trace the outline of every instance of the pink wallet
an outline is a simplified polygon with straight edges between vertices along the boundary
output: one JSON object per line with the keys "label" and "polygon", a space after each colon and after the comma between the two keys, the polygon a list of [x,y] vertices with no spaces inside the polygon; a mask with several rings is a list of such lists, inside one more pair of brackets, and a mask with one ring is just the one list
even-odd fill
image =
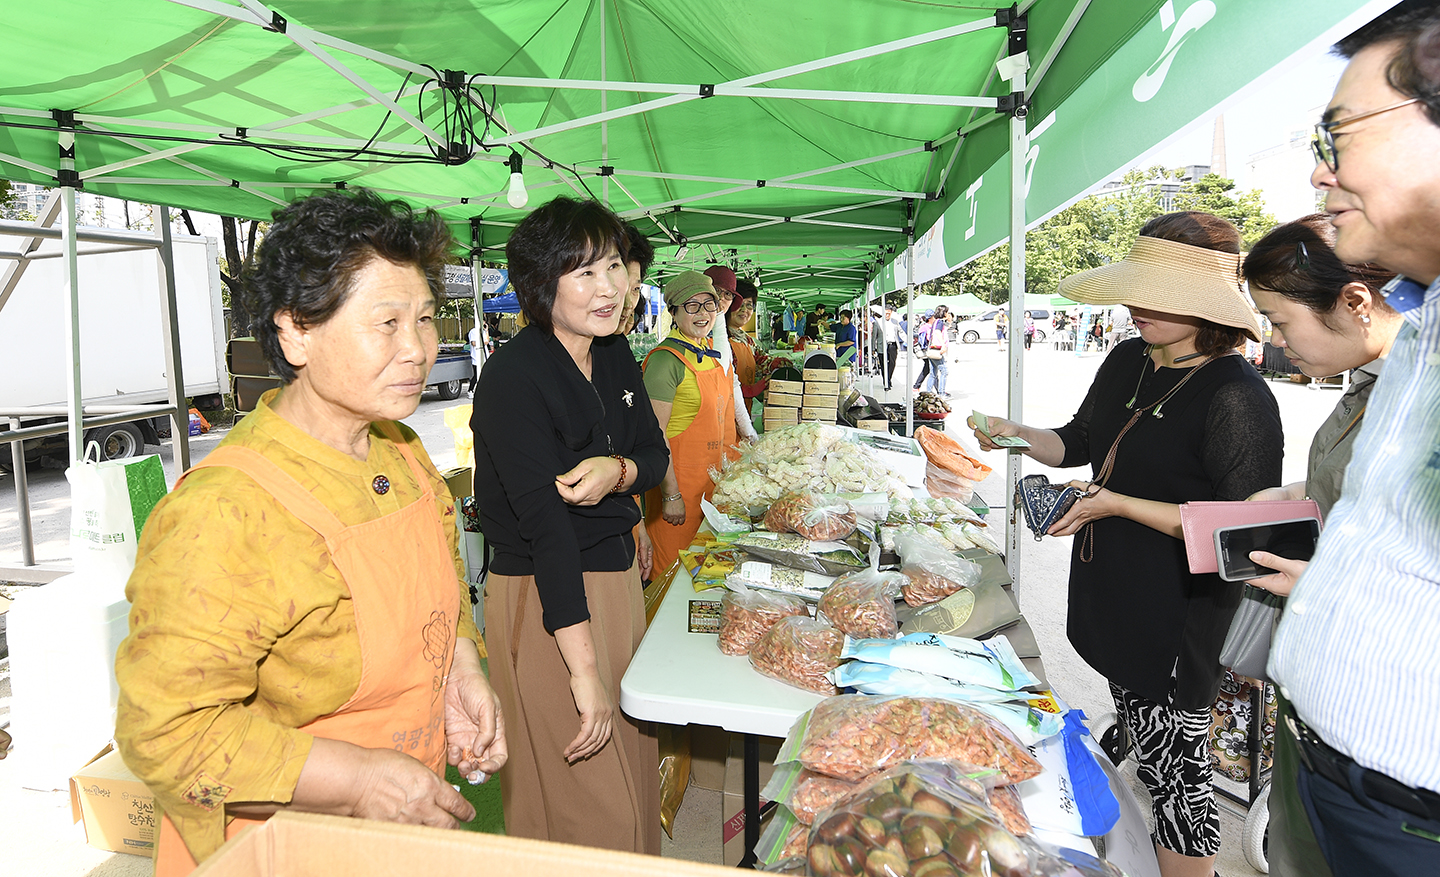
{"label": "pink wallet", "polygon": [[1218,563],[1215,552],[1214,533],[1220,528],[1273,522],[1308,517],[1323,521],[1317,504],[1312,500],[1281,501],[1208,501],[1184,503],[1179,506],[1189,569],[1192,574],[1218,573]]}

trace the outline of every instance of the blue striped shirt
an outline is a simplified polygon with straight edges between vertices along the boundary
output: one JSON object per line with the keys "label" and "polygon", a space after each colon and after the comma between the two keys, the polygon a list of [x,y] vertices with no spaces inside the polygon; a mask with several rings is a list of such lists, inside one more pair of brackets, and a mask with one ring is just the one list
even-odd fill
{"label": "blue striped shirt", "polygon": [[1295,587],[1277,632],[1268,670],[1301,716],[1326,742],[1364,766],[1386,774],[1410,786],[1440,791],[1440,560],[1440,291],[1440,278],[1428,288],[1398,277],[1389,299],[1404,309],[1404,322],[1377,381],[1345,478],[1342,495],[1328,518],[1315,557]]}

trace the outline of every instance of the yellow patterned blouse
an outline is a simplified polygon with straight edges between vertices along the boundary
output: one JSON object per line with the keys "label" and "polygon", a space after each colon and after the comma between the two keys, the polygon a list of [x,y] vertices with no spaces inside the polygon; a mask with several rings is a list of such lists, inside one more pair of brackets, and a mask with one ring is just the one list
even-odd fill
{"label": "yellow patterned blouse", "polygon": [[[272,496],[236,469],[208,468],[197,471],[152,510],[139,543],[136,567],[128,583],[129,634],[117,653],[116,673],[120,688],[115,739],[127,764],[149,787],[197,859],[204,859],[224,842],[224,807],[196,791],[213,781],[229,786],[229,802],[290,802],[313,739],[297,728],[342,706],[357,691],[362,659],[348,590],[320,535],[285,511]],[[256,449],[306,488],[346,525],[360,524],[399,510],[423,496],[423,489],[395,445],[371,427],[369,457],[364,463],[315,440],[268,407],[273,391],[220,442]],[[402,433],[430,478],[462,590],[461,607],[471,605],[458,552],[454,500],[414,433],[402,425]],[[457,636],[478,640],[472,615],[461,611]],[[389,477],[392,489],[378,496],[370,484],[379,473]]]}

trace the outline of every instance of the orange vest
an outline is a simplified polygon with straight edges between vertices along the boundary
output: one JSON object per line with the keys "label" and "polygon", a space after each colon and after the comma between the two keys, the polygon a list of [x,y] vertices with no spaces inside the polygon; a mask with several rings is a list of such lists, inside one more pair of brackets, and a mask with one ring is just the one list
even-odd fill
{"label": "orange vest", "polygon": [[736,434],[732,372],[722,367],[700,372],[685,357],[685,351],[659,345],[647,355],[645,362],[661,351],[677,356],[697,381],[702,405],[691,424],[683,431],[669,440],[671,460],[685,505],[686,519],[680,526],[671,525],[661,518],[663,485],[646,493],[646,530],[654,546],[653,577],[657,578],[677,560],[679,551],[690,545],[704,517],[699,504],[701,497],[709,499],[715,489],[709,473],[710,468],[719,466],[723,458],[734,453]]}
{"label": "orange vest", "polygon": [[[289,513],[325,537],[331,557],[350,591],[362,658],[361,679],[353,696],[333,713],[316,719],[300,728],[314,736],[343,741],[367,748],[390,748],[410,754],[443,777],[445,768],[444,685],[453,659],[460,601],[460,588],[429,478],[393,424],[381,423],[381,431],[398,446],[425,495],[400,510],[369,522],[346,527],[299,483],[258,452],[241,446],[221,446],[185,474],[205,467],[224,466],[240,470],[268,491]],[[155,877],[182,877],[198,866],[170,819],[162,814],[155,864]],[[264,818],[234,817],[226,827],[227,840]]]}

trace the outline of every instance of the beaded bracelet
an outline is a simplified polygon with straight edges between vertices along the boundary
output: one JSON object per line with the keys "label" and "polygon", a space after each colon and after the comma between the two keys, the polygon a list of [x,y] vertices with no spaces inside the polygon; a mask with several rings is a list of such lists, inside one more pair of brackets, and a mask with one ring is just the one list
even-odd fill
{"label": "beaded bracelet", "polygon": [[620,475],[610,493],[614,494],[618,493],[622,490],[628,470],[628,466],[624,457],[620,455],[611,455],[620,463],[621,469]]}

